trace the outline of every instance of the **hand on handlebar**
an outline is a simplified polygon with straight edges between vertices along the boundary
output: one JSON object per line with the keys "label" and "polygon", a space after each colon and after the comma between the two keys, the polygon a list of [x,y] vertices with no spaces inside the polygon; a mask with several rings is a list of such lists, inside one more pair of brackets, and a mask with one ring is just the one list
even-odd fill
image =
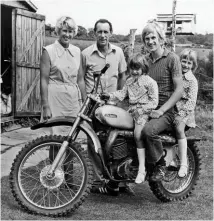
{"label": "hand on handlebar", "polygon": [[101,93],[100,98],[103,100],[109,100],[110,98],[110,94],[106,92],[102,92],[104,93]]}

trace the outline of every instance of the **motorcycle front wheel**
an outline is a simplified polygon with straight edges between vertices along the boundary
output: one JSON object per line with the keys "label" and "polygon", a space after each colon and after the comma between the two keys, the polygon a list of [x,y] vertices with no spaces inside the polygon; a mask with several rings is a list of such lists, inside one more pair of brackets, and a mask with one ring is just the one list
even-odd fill
{"label": "motorcycle front wheel", "polygon": [[10,186],[13,195],[20,206],[25,210],[31,213],[49,216],[65,216],[77,209],[83,202],[90,192],[93,174],[92,165],[86,151],[82,149],[80,144],[73,142],[68,145],[66,152],[60,165],[56,169],[54,175],[51,177],[47,175],[52,162],[56,156],[59,149],[66,137],[51,135],[38,138],[27,144],[17,155],[12,165],[9,178],[10,182]]}
{"label": "motorcycle front wheel", "polygon": [[194,142],[190,142],[192,143],[188,143],[187,156],[188,154],[188,174],[183,178],[178,177],[178,172],[180,165],[179,152],[178,147],[177,145],[171,148],[174,148],[175,154],[173,161],[172,159],[172,164],[167,167],[167,171],[163,180],[156,182],[149,180],[149,184],[150,188],[155,196],[160,200],[163,202],[168,202],[173,201],[182,200],[190,196],[195,188],[199,179],[200,172],[201,168],[201,163],[200,152],[197,146]]}

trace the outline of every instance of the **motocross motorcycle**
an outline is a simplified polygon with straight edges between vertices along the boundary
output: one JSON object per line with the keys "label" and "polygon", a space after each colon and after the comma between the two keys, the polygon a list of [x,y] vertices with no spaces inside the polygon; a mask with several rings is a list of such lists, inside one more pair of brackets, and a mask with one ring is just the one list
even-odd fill
{"label": "motocross motorcycle", "polygon": [[[138,169],[138,161],[136,147],[133,134],[134,126],[133,118],[127,111],[109,102],[98,93],[98,89],[101,88],[101,77],[109,67],[109,63],[98,73],[94,73],[94,86],[92,91],[85,100],[76,118],[72,117],[56,117],[49,119],[31,127],[32,130],[45,127],[60,126],[70,126],[69,134],[66,136],[48,135],[42,136],[28,143],[17,155],[12,165],[9,179],[12,193],[19,205],[26,211],[36,214],[40,214],[48,216],[65,216],[74,211],[81,205],[92,189],[94,171],[101,180],[108,180],[118,182],[123,182],[134,183]],[[164,148],[167,171],[163,180],[155,182],[146,177],[151,190],[156,197],[163,202],[167,202],[185,199],[191,194],[199,178],[200,170],[200,153],[198,148],[195,143],[200,140],[193,137],[188,137],[188,174],[183,178],[178,178],[178,172],[180,165],[178,145],[175,138],[167,134],[160,135]],[[85,139],[80,139],[80,133],[84,135]],[[95,119],[96,124],[94,124],[92,119]],[[147,163],[147,171],[150,170]]]}

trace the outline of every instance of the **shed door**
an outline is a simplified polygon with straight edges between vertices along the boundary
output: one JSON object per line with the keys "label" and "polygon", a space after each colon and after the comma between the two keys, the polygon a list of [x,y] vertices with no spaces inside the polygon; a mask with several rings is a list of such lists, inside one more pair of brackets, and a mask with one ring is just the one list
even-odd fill
{"label": "shed door", "polygon": [[39,71],[40,58],[45,39],[45,16],[19,9],[16,9],[14,14],[15,16],[15,60],[14,64],[15,72],[15,94],[14,98],[15,106],[15,116],[32,116],[40,114],[40,69]]}

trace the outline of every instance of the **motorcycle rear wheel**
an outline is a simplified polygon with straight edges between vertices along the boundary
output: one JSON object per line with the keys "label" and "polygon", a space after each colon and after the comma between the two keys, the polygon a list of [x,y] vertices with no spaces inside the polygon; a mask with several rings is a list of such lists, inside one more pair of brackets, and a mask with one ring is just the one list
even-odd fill
{"label": "motorcycle rear wheel", "polygon": [[189,197],[192,193],[196,186],[199,179],[201,167],[201,161],[200,154],[199,150],[197,146],[193,141],[192,143],[188,143],[188,147],[187,151],[189,167],[188,170],[188,174],[184,178],[180,178],[178,175],[178,171],[180,164],[179,156],[178,151],[178,146],[175,147],[177,150],[175,157],[172,161],[177,165],[173,165],[178,169],[174,171],[169,169],[169,167],[167,167],[167,171],[164,179],[161,181],[156,182],[149,180],[149,184],[150,188],[155,196],[160,200],[163,202],[166,202],[182,200]]}
{"label": "motorcycle rear wheel", "polygon": [[61,165],[56,168],[54,176],[50,178],[47,173],[53,160],[57,153],[57,151],[65,139],[65,137],[53,135],[38,138],[27,144],[17,155],[12,165],[9,178],[10,182],[10,186],[13,195],[20,206],[25,210],[31,213],[54,217],[65,216],[77,209],[83,202],[90,192],[92,181],[92,173],[93,175],[92,165],[88,157],[87,152],[82,149],[80,144],[74,142],[69,144],[65,156]]}

